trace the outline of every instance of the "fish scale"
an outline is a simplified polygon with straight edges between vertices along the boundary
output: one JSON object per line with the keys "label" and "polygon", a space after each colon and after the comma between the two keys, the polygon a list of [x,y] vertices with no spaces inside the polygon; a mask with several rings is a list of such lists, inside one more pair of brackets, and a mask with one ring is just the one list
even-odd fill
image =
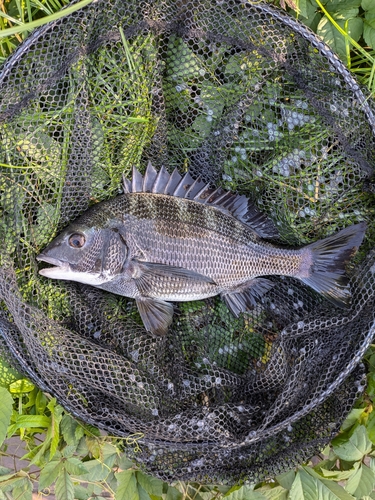
{"label": "fish scale", "polygon": [[337,306],[344,307],[350,302],[351,295],[344,267],[357,250],[364,236],[366,225],[362,223],[346,228],[334,235],[299,249],[280,248],[270,241],[278,234],[271,221],[254,207],[245,196],[212,188],[187,174],[183,178],[176,170],[170,175],[163,167],[158,173],[150,163],[143,176],[134,168],[132,183],[124,178],[124,194],[94,206],[63,231],[37,258],[56,267],[42,269],[40,273],[46,277],[78,281],[135,299],[145,328],[154,334],[165,335],[173,318],[173,301],[199,300],[219,294],[235,316],[251,309],[275,284],[263,276],[291,276],[299,279],[320,293]]}

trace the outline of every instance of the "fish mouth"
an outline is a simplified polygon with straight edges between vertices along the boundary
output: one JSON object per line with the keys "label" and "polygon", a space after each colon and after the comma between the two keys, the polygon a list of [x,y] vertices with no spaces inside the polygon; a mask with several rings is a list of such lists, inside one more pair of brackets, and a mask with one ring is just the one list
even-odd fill
{"label": "fish mouth", "polygon": [[36,260],[48,263],[53,265],[53,267],[49,267],[39,270],[39,274],[43,276],[50,277],[54,277],[56,273],[64,272],[65,273],[70,271],[70,267],[69,263],[65,262],[53,257],[48,256],[42,253],[36,257]]}

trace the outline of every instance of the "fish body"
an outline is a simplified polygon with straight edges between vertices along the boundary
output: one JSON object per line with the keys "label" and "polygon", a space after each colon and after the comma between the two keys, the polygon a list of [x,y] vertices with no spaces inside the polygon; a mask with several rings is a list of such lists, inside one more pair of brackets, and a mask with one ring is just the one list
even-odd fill
{"label": "fish body", "polygon": [[298,278],[321,293],[338,306],[344,306],[351,300],[345,266],[362,242],[365,230],[365,223],[349,227],[330,237],[299,249],[280,248],[268,242],[278,233],[272,223],[243,196],[211,188],[199,179],[194,181],[188,173],[182,178],[176,170],[171,176],[162,168],[158,173],[149,163],[144,177],[134,168],[132,181],[124,180],[124,194],[94,206],[64,230],[37,258],[56,266],[39,271],[43,275],[52,278],[70,280],[93,285],[99,288],[135,299],[146,329],[156,334],[165,334],[172,320],[174,307],[170,302],[197,300],[220,294],[234,315],[252,308],[260,297],[272,287],[273,283],[262,276],[283,275]]}

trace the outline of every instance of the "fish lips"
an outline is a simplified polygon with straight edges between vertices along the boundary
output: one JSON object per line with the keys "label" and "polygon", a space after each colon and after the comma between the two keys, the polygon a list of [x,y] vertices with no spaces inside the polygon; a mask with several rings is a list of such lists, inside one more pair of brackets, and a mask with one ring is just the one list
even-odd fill
{"label": "fish lips", "polygon": [[109,281],[108,277],[100,272],[93,273],[78,271],[69,263],[53,257],[48,256],[42,253],[37,256],[36,259],[53,265],[55,267],[50,267],[39,270],[39,274],[45,277],[55,279],[73,281],[94,286],[99,286]]}
{"label": "fish lips", "polygon": [[42,253],[36,257],[36,260],[48,263],[53,265],[55,267],[50,267],[39,270],[39,274],[46,277],[50,278],[59,279],[70,279],[66,275],[72,271],[70,264],[67,262],[62,261],[56,258],[48,256]]}

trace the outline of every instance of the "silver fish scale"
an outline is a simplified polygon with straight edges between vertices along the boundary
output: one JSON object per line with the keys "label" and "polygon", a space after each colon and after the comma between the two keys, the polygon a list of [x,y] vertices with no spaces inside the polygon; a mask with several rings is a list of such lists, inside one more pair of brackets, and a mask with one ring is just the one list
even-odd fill
{"label": "silver fish scale", "polygon": [[[218,286],[214,287],[199,283],[199,297],[207,296],[207,289],[211,290],[213,295],[234,287],[254,277],[264,275],[296,275],[300,268],[302,258],[301,251],[275,248],[262,241],[250,228],[214,207],[203,205],[193,201],[155,194],[132,193],[113,200],[113,204],[120,205],[123,210],[122,216],[126,232],[131,237],[127,239],[130,253],[136,255],[141,251],[141,260],[189,269],[212,279]],[[193,292],[192,283],[187,283],[190,298]]]}

